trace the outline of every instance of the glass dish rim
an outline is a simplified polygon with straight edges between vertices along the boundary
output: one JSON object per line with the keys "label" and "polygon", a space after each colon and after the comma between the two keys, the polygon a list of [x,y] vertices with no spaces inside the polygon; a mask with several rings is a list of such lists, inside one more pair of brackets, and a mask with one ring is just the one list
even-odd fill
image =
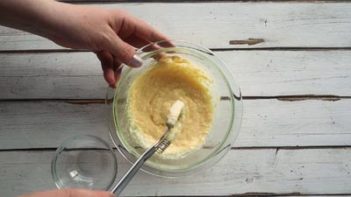
{"label": "glass dish rim", "polygon": [[73,141],[79,137],[89,137],[100,142],[109,149],[113,157],[113,172],[114,172],[113,176],[110,181],[110,182],[106,187],[102,188],[108,191],[114,186],[118,172],[118,167],[117,158],[111,146],[104,140],[94,135],[88,134],[79,134],[81,135],[77,135],[70,137],[66,138],[59,146],[56,150],[53,158],[51,161],[51,175],[55,185],[59,189],[67,188],[58,177],[56,167],[56,165],[58,157],[63,150],[64,148],[64,144]]}

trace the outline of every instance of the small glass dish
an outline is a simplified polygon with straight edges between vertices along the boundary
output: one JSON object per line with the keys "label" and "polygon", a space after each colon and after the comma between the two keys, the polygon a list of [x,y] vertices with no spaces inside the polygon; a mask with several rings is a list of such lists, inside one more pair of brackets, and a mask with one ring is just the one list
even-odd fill
{"label": "small glass dish", "polygon": [[98,137],[90,135],[79,135],[65,140],[57,150],[51,164],[52,177],[56,185],[59,189],[64,188],[80,188],[96,190],[110,190],[115,180],[117,173],[117,162],[115,154],[108,144]]}
{"label": "small glass dish", "polygon": [[195,171],[202,168],[208,168],[221,159],[230,149],[239,132],[242,114],[242,99],[240,90],[224,63],[209,49],[189,43],[180,41],[161,41],[144,46],[138,50],[137,54],[143,61],[143,65],[139,68],[130,68],[126,66],[123,70],[122,76],[114,93],[112,108],[110,127],[110,135],[117,148],[124,157],[132,163],[146,150],[131,141],[129,130],[130,126],[130,121],[127,114],[128,94],[129,89],[134,80],[141,74],[148,70],[157,60],[160,55],[174,55],[186,58],[210,73],[213,79],[213,87],[211,91],[215,106],[213,124],[206,141],[199,150],[194,151],[183,158],[177,159],[165,159],[153,157],[149,159],[141,169],[152,174],[164,177],[178,177]]}

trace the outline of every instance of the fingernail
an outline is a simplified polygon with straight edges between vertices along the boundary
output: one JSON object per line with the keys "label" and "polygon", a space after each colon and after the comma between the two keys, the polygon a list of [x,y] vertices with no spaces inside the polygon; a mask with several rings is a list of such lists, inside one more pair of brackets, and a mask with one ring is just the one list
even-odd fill
{"label": "fingernail", "polygon": [[138,67],[142,66],[142,62],[143,63],[141,58],[139,56],[135,55],[134,55],[132,59],[129,63],[128,65],[132,67]]}

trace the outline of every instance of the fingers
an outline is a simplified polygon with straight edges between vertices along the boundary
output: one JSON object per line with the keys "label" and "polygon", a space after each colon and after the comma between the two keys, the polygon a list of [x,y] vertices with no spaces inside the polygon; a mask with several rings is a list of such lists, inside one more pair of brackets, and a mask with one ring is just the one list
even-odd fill
{"label": "fingers", "polygon": [[[102,49],[109,52],[113,56],[108,58],[108,63],[102,63],[105,78],[112,87],[112,83],[115,83],[119,73],[110,68],[117,67],[118,69],[117,63],[111,63],[111,59],[114,59],[131,67],[140,67],[142,64],[142,59],[135,54],[136,49],[151,43],[163,40],[169,40],[169,38],[154,29],[149,25],[145,22],[139,19],[134,17],[124,13],[123,22],[119,20],[121,16],[116,17],[116,19],[113,23],[117,23],[111,27],[111,32],[106,32],[107,38],[104,43],[101,44],[103,45]],[[165,45],[172,46],[171,42],[167,41]],[[150,45],[149,48],[153,48]]]}
{"label": "fingers", "polygon": [[[144,21],[140,19],[128,14],[129,13],[124,13],[123,21],[122,25],[116,25],[117,29],[113,29],[119,37],[127,42],[138,48],[139,48],[148,44],[152,42],[156,42],[160,41],[165,40],[169,41],[170,39],[165,35],[155,29]],[[172,47],[173,45],[169,42],[165,42],[163,43],[168,43],[168,47]],[[121,22],[117,19],[114,23],[118,24]],[[135,40],[142,41],[137,44],[136,44]],[[118,18],[120,17],[115,17]],[[131,39],[133,38],[134,40]]]}
{"label": "fingers", "polygon": [[135,48],[129,44],[124,41],[114,33],[113,32],[112,39],[105,43],[106,46],[105,47],[111,54],[121,62],[124,63],[129,66],[134,67],[140,67],[142,64],[142,60],[138,57],[135,54]]}
{"label": "fingers", "polygon": [[97,56],[101,63],[102,68],[104,77],[106,81],[109,85],[110,87],[115,88],[117,81],[119,80],[122,69],[121,64],[118,59],[112,56],[112,54],[106,51],[98,51],[100,52],[96,52]]}
{"label": "fingers", "polygon": [[[126,37],[134,36],[147,41],[151,42],[155,42],[163,40],[170,40],[168,37],[156,30],[150,25],[148,24],[144,21],[127,13],[123,13],[123,21],[122,25],[116,25],[119,28],[114,31],[123,39],[128,38]],[[117,20],[121,17],[118,14],[115,19],[116,19],[115,24],[120,24],[120,20]]]}
{"label": "fingers", "polygon": [[163,40],[170,40],[168,37],[154,29],[154,28],[142,20],[137,18],[133,18],[133,22],[135,23],[136,27],[135,31],[135,35],[151,42],[155,42]]}
{"label": "fingers", "polygon": [[115,197],[111,193],[103,191],[95,191],[79,189],[65,189],[63,190],[55,190],[40,192],[36,192],[28,195],[20,196],[22,197],[83,197],[81,196],[88,197]]}
{"label": "fingers", "polygon": [[[163,34],[156,30],[145,22],[140,19],[135,19],[136,26],[135,35],[135,36],[143,39],[148,41],[150,43],[154,42],[159,42],[157,43],[157,44],[159,48],[164,48],[173,47],[175,46],[166,35]],[[161,42],[158,41],[163,41]]]}
{"label": "fingers", "polygon": [[114,71],[114,75],[116,82],[118,82],[120,78],[122,71],[122,64],[116,57],[114,60],[114,68],[113,66]]}
{"label": "fingers", "polygon": [[64,197],[97,197],[114,197],[111,193],[103,191],[95,191],[79,189],[68,189],[63,191],[67,192],[66,193],[66,196],[61,196]]}
{"label": "fingers", "polygon": [[113,71],[113,56],[109,53],[105,51],[101,51],[96,53],[99,60],[100,60],[103,72],[104,77],[107,83],[112,87],[115,83],[116,82],[115,79]]}
{"label": "fingers", "polygon": [[122,39],[126,42],[129,43],[133,46],[137,48],[140,48],[146,45],[150,44],[150,42],[144,39],[138,37],[134,35],[131,35],[133,36],[129,36],[128,38]]}
{"label": "fingers", "polygon": [[163,41],[165,42],[158,43],[159,46],[164,47],[174,47],[174,45],[170,40],[170,38],[158,31],[144,21],[140,19],[136,18],[134,18],[134,22],[136,26],[135,33],[136,36],[140,38],[144,39],[150,42],[154,42]]}

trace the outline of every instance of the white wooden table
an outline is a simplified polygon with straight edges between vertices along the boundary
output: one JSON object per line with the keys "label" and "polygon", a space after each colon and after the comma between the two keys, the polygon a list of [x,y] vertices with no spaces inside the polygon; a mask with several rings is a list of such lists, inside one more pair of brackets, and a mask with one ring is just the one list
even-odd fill
{"label": "white wooden table", "polygon": [[[178,196],[201,195],[215,196],[238,195],[334,196],[351,194],[351,2],[228,2],[224,1],[208,2],[191,1],[187,2],[118,2],[105,3],[93,2],[94,5],[112,8],[123,8],[146,20],[174,39],[187,40],[211,48],[225,62],[241,87],[244,98],[244,114],[241,132],[230,152],[212,168],[182,179],[163,179],[140,173],[125,190],[125,196]],[[0,27],[0,196],[9,197],[33,191],[55,188],[50,172],[50,163],[55,149],[65,138],[79,134],[94,134],[108,140],[106,118],[108,109],[103,103],[106,85],[103,79],[98,61],[92,53],[64,49],[45,39],[9,28]],[[120,175],[131,165],[119,155]]]}

